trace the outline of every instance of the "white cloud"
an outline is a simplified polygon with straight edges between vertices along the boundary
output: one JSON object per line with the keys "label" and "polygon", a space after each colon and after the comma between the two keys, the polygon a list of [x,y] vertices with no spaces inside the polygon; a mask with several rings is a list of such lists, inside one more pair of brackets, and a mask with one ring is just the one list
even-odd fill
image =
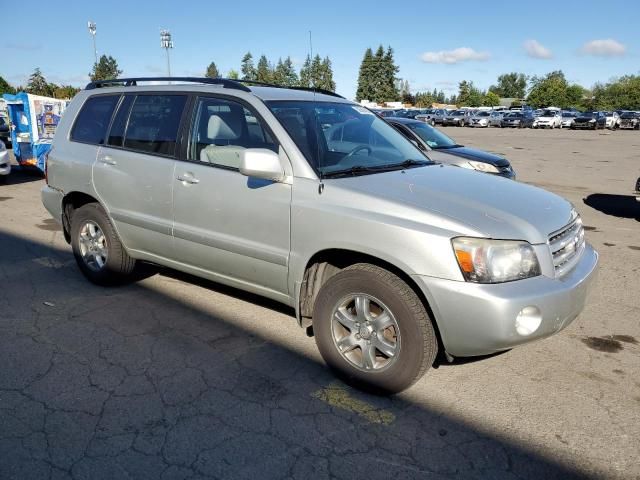
{"label": "white cloud", "polygon": [[455,64],[466,61],[486,61],[490,56],[488,52],[480,52],[468,47],[461,47],[448,51],[426,52],[421,55],[422,62],[430,63]]}
{"label": "white cloud", "polygon": [[549,59],[553,57],[553,53],[551,51],[536,40],[531,39],[524,42],[523,46],[528,56],[539,59]]}
{"label": "white cloud", "polygon": [[621,43],[613,39],[599,39],[590,41],[584,44],[580,52],[590,55],[607,57],[618,56],[623,56],[626,52],[626,47]]}

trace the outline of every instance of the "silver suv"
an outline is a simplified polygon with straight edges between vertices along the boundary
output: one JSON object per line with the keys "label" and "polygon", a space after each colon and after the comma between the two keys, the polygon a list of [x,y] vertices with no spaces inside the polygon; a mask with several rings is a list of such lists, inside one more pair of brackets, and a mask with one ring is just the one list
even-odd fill
{"label": "silver suv", "polygon": [[585,242],[582,221],[567,200],[535,187],[465,169],[434,164],[417,147],[372,112],[333,93],[259,86],[221,79],[173,79],[171,84],[141,86],[142,78],[91,83],[73,99],[60,123],[48,159],[47,184],[41,192],[44,205],[61,224],[81,271],[92,282],[104,285],[125,281],[138,261],[153,262],[274,299],[295,308],[297,321],[313,335],[325,361],[345,379],[388,392],[399,392],[418,380],[435,361],[501,351],[554,334],[570,324],[581,311],[597,265],[597,253]]}

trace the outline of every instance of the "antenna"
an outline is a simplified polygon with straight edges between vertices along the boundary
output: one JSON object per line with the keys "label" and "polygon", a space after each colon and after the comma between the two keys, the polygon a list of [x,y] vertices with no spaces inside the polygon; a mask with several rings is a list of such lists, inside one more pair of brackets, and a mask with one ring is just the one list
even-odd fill
{"label": "antenna", "polygon": [[[313,53],[312,36],[312,32],[313,31],[309,30],[309,43],[310,55],[310,59],[311,65],[313,62]],[[311,85],[314,89],[314,101],[315,99],[315,86],[316,88],[315,82],[315,78],[311,77],[312,85]]]}

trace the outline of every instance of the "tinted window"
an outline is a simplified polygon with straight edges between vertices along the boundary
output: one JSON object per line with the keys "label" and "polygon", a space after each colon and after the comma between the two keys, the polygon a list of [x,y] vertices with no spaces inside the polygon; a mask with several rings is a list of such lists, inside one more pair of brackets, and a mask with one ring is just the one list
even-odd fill
{"label": "tinted window", "polygon": [[105,143],[105,137],[110,120],[120,95],[103,95],[89,98],[82,107],[77,117],[71,133],[71,139],[75,141],[101,145]]}
{"label": "tinted window", "polygon": [[175,152],[177,136],[181,117],[183,112],[187,97],[183,95],[138,95],[135,100],[129,118],[123,147],[134,150],[172,156]]}
{"label": "tinted window", "polygon": [[195,114],[190,136],[189,159],[235,169],[239,168],[241,152],[248,148],[263,148],[278,152],[278,147],[259,118],[239,103],[222,99],[210,98],[203,98],[198,100],[195,109]]}
{"label": "tinted window", "polygon": [[135,97],[132,95],[127,95],[123,97],[118,108],[110,129],[107,144],[109,145],[121,147],[123,144],[124,134],[132,103]]}

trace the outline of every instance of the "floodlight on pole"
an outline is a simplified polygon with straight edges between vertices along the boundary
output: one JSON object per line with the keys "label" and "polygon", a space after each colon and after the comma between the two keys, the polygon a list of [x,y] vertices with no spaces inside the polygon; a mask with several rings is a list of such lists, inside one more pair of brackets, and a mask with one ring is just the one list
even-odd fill
{"label": "floodlight on pole", "polygon": [[173,49],[173,43],[172,39],[171,34],[168,29],[161,29],[160,33],[161,41],[161,48],[165,49],[167,58],[167,72],[169,77],[171,77],[170,62],[169,49]]}
{"label": "floodlight on pole", "polygon": [[95,63],[97,66],[98,62],[98,58],[96,44],[96,36],[97,30],[96,23],[92,21],[88,21],[87,25],[88,27],[89,32],[92,37],[93,41],[93,47],[94,51]]}

